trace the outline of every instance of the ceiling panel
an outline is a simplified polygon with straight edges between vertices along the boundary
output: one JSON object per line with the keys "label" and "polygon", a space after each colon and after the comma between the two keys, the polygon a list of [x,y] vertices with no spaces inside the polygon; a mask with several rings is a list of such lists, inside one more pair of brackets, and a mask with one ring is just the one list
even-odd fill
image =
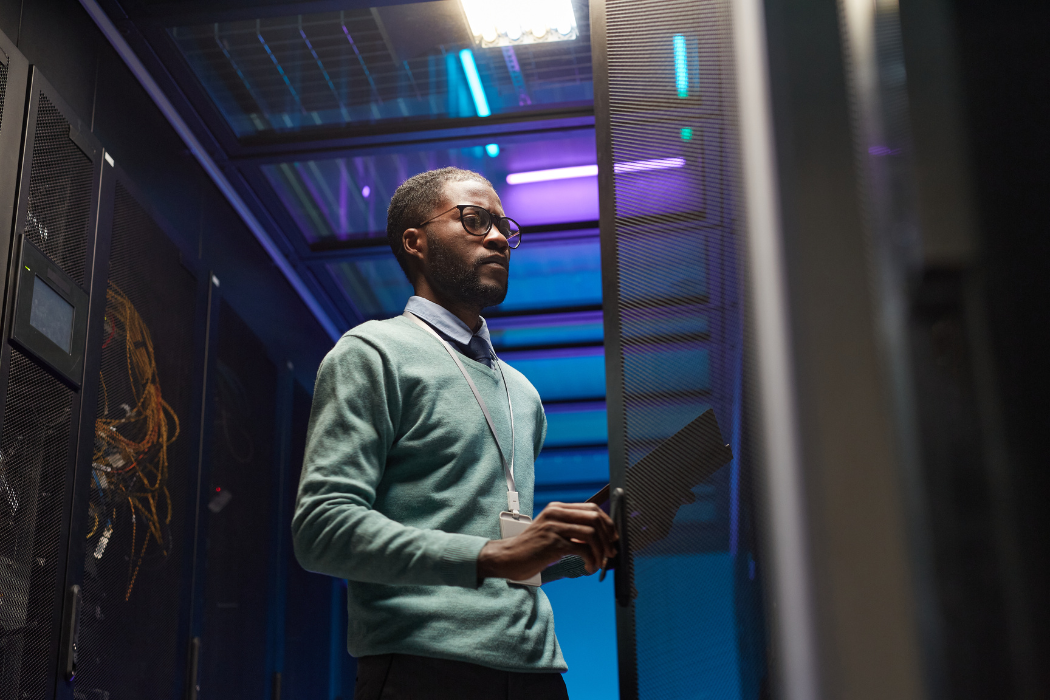
{"label": "ceiling panel", "polygon": [[468,81],[472,76],[459,51],[470,48],[487,104],[493,115],[525,114],[555,108],[589,106],[593,101],[587,1],[573,1],[579,34],[574,40],[483,49],[473,48],[466,21],[457,0],[441,0],[376,8],[172,27],[167,31],[216,106],[238,137],[267,133],[298,132],[324,127],[389,123],[424,123],[436,119],[482,116]]}
{"label": "ceiling panel", "polygon": [[524,226],[589,221],[598,219],[597,176],[591,176],[558,181],[510,185],[506,181],[508,174],[541,168],[589,165],[597,162],[593,128],[560,133],[521,135],[454,147],[415,149],[404,147],[395,152],[275,163],[261,166],[261,170],[283,206],[289,211],[306,243],[383,238],[385,234],[387,205],[397,187],[409,177],[431,169],[453,166],[478,172],[491,181],[501,197],[506,213]]}

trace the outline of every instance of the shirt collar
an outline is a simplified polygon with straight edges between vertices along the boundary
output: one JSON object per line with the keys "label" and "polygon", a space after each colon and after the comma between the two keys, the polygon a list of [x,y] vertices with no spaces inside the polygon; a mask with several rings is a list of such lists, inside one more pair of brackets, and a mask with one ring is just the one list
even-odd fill
{"label": "shirt collar", "polygon": [[479,336],[491,350],[491,341],[487,323],[483,317],[480,318],[481,323],[477,332],[473,332],[464,322],[448,310],[436,303],[418,296],[412,295],[406,305],[405,310],[424,320],[441,332],[461,345],[468,345],[473,336]]}

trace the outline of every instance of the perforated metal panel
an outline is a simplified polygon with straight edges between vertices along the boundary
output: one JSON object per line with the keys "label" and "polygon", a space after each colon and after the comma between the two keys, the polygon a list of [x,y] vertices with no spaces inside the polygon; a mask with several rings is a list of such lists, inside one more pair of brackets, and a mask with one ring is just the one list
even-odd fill
{"label": "perforated metal panel", "polygon": [[[621,692],[625,698],[757,697],[765,667],[762,622],[750,490],[753,451],[747,445],[742,243],[740,228],[729,2],[722,0],[609,0],[605,5],[605,50],[600,62],[608,81],[608,113],[599,114],[599,138],[609,139],[600,166],[613,174],[603,182],[603,227],[613,223],[615,232],[603,228],[603,273],[615,279],[614,298],[605,297],[607,362],[610,369],[610,453],[623,461],[612,469],[627,493],[627,527],[632,550],[631,582],[636,598],[617,611],[621,618]],[[710,408],[716,414],[723,442],[731,445],[735,459],[690,490],[667,489],[687,467],[686,461],[654,449]],[[665,509],[675,515],[666,536],[653,538],[650,515],[637,509]],[[631,468],[650,453],[661,462],[656,472]]]}
{"label": "perforated metal panel", "polygon": [[93,186],[93,162],[70,138],[70,124],[48,97],[42,92],[39,97],[33,143],[31,173],[29,183],[28,206],[24,223],[24,236],[55,262],[79,284],[84,285],[89,216]]}
{"label": "perforated metal panel", "polygon": [[2,119],[4,102],[6,95],[8,79],[8,67],[6,64],[0,63],[0,129],[4,128]]}
{"label": "perforated metal panel", "polygon": [[170,698],[180,678],[178,640],[182,597],[189,587],[184,575],[187,548],[192,548],[192,509],[196,487],[198,434],[191,424],[192,411],[196,282],[180,263],[178,250],[120,182],[115,187],[110,268],[104,326],[88,517],[76,698]]}
{"label": "perforated metal panel", "polygon": [[278,476],[274,453],[277,387],[277,372],[262,343],[227,303],[220,305],[217,352],[213,386],[213,422],[206,523],[202,526],[206,555],[200,686],[204,697],[265,697],[269,680],[262,672],[267,655],[268,591],[272,576],[272,522],[274,506],[272,487]]}
{"label": "perforated metal panel", "polygon": [[70,431],[74,394],[50,374],[16,350],[9,349],[9,369],[0,452],[0,699],[44,698],[52,681],[49,673],[51,636],[57,622],[54,595],[60,570],[62,509],[67,482],[67,469],[70,458]]}

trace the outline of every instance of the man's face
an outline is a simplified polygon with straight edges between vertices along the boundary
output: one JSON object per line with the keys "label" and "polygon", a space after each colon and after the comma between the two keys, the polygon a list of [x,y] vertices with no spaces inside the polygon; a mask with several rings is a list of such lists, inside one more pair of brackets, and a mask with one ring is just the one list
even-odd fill
{"label": "man's face", "polygon": [[[486,236],[471,235],[465,230],[457,208],[438,217],[426,226],[426,252],[423,262],[423,273],[432,287],[441,294],[466,304],[483,308],[501,303],[507,295],[510,251],[506,238],[493,226]],[[504,212],[498,196],[491,187],[475,181],[446,182],[444,203],[431,212],[431,216],[457,205],[474,205],[501,216]]]}

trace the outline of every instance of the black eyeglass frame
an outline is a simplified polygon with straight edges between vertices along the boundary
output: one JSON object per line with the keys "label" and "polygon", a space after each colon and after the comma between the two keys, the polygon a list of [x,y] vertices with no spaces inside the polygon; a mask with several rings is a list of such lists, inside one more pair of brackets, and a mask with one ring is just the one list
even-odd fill
{"label": "black eyeglass frame", "polygon": [[[464,229],[469,235],[482,237],[488,235],[494,226],[506,239],[510,248],[515,249],[520,245],[522,236],[521,226],[517,221],[509,217],[497,215],[479,205],[461,204],[455,206],[436,215],[430,219],[416,226],[416,228],[422,228],[440,217],[456,209],[460,211],[460,222]],[[490,224],[483,233],[475,233],[469,230],[463,220],[463,213],[466,208],[478,209],[490,215]],[[508,221],[518,228],[518,233],[509,236],[500,228],[500,224],[504,221]]]}

